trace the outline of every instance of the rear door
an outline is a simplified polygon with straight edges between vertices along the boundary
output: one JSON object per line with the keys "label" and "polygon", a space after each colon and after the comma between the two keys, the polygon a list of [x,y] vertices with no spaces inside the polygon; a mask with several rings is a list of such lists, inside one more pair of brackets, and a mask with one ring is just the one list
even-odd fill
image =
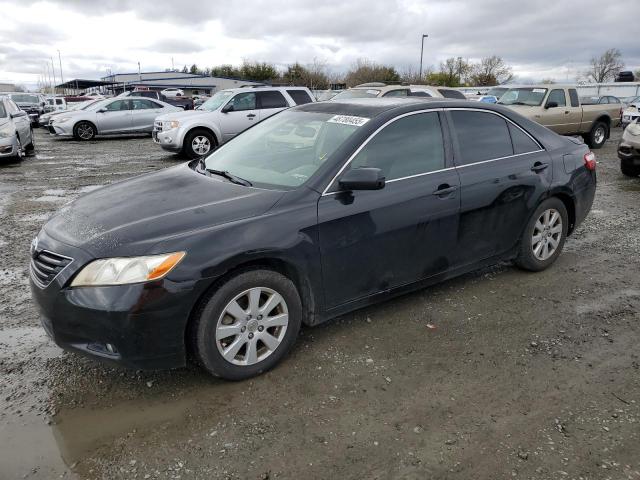
{"label": "rear door", "polygon": [[224,109],[232,106],[232,110],[221,114],[221,120],[220,125],[224,141],[227,141],[259,121],[259,112],[257,106],[257,98],[255,92],[243,92],[237,94],[227,102]]}
{"label": "rear door", "polygon": [[382,190],[341,192],[337,178],[318,201],[319,240],[321,252],[325,298],[329,308],[334,307],[446,271],[450,266],[456,240],[460,200],[458,175],[452,166],[438,111],[408,114],[396,119],[380,130],[361,147],[341,174],[355,168],[366,167],[380,168],[386,177],[386,184]]}
{"label": "rear door", "polygon": [[261,121],[276,113],[291,106],[280,91],[274,90],[272,91],[263,91],[257,92],[259,115]]}
{"label": "rear door", "polygon": [[552,170],[549,156],[531,136],[518,126],[495,112],[466,109],[450,109],[447,114],[453,129],[455,162],[461,184],[461,207],[456,264],[460,266],[471,264],[493,256],[503,254],[516,246],[527,222],[542,196],[548,191],[552,178]]}
{"label": "rear door", "polygon": [[155,118],[163,113],[163,106],[160,104],[148,99],[132,99],[131,101],[132,131],[152,132]]}
{"label": "rear door", "polygon": [[[15,126],[17,132],[20,137],[23,146],[28,143],[27,139],[30,139],[31,131],[31,125],[30,118],[27,114],[13,117],[13,122]],[[11,99],[7,99],[5,105],[7,106],[7,110],[9,114],[18,114],[21,110]]]}
{"label": "rear door", "polygon": [[126,99],[119,99],[112,101],[100,109],[96,113],[96,120],[98,132],[102,134],[106,133],[125,132],[131,131],[132,127],[132,122],[130,100]]}

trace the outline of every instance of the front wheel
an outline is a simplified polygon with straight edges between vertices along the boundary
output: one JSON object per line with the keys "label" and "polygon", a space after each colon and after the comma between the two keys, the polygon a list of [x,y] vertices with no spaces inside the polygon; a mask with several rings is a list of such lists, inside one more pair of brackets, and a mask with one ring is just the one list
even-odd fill
{"label": "front wheel", "polygon": [[215,290],[209,299],[204,302],[196,314],[192,328],[192,344],[196,359],[210,374],[230,380],[241,380],[255,376],[272,368],[288,353],[296,339],[301,325],[302,309],[300,297],[294,283],[282,274],[269,270],[251,270],[237,275]]}
{"label": "front wheel", "polygon": [[25,152],[27,152],[29,154],[33,154],[35,151],[35,143],[33,130],[31,130],[30,135],[30,142],[25,147]]}
{"label": "front wheel", "polygon": [[606,141],[608,134],[608,126],[603,122],[596,122],[587,136],[586,142],[591,149],[598,149],[602,147]]}
{"label": "front wheel", "polygon": [[92,140],[96,136],[97,132],[95,126],[89,122],[82,121],[75,125],[73,131],[73,135],[77,140],[86,141]]}
{"label": "front wheel", "polygon": [[620,163],[621,171],[625,176],[632,177],[636,177],[640,175],[640,167],[636,166],[628,165],[623,162]]}
{"label": "front wheel", "polygon": [[551,198],[542,202],[535,211],[528,223],[521,238],[519,250],[515,263],[521,268],[532,271],[541,271],[553,264],[560,254],[564,245],[568,230],[568,214],[563,202],[557,198]]}
{"label": "front wheel", "polygon": [[198,158],[208,154],[217,147],[217,142],[214,135],[207,130],[201,129],[195,129],[187,134],[184,140],[184,144],[183,149],[186,156],[192,159]]}

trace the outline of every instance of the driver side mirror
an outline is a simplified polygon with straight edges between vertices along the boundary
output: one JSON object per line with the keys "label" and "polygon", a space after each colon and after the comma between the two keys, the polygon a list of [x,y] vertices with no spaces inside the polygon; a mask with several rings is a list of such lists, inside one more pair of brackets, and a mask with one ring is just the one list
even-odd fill
{"label": "driver side mirror", "polygon": [[226,113],[234,111],[234,107],[233,104],[226,104],[221,111],[223,112],[221,113]]}
{"label": "driver side mirror", "polygon": [[548,102],[545,106],[545,109],[553,108],[557,108],[558,107],[558,103],[554,101],[550,101],[552,102]]}
{"label": "driver side mirror", "polygon": [[107,110],[105,108],[101,108],[97,110],[97,113],[105,113]]}
{"label": "driver side mirror", "polygon": [[28,114],[24,111],[20,110],[20,111],[13,113],[10,114],[11,119],[16,118],[22,117],[27,115]]}
{"label": "driver side mirror", "polygon": [[378,190],[384,188],[385,184],[385,177],[379,168],[362,167],[349,170],[339,179],[339,185],[342,190]]}

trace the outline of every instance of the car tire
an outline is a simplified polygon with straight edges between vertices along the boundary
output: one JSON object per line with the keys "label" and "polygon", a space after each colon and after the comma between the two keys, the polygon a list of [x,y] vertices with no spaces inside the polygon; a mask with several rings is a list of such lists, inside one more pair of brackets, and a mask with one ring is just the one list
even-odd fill
{"label": "car tire", "polygon": [[585,139],[586,142],[591,149],[598,149],[602,147],[606,141],[609,135],[609,129],[606,123],[602,122],[595,122],[591,130]]}
{"label": "car tire", "polygon": [[193,353],[198,363],[212,375],[234,381],[250,378],[271,369],[284,358],[294,344],[301,326],[302,310],[300,296],[293,282],[282,274],[271,270],[258,269],[241,272],[213,290],[212,294],[204,300],[196,312],[190,329]]}
{"label": "car tire", "polygon": [[33,154],[35,151],[35,142],[34,138],[33,129],[31,131],[31,139],[30,143],[25,146],[25,152],[27,152],[29,154]]}
{"label": "car tire", "polygon": [[640,167],[636,166],[632,166],[628,165],[623,162],[621,162],[620,166],[622,174],[629,177],[636,177],[640,175]]}
{"label": "car tire", "polygon": [[92,123],[85,121],[81,121],[76,124],[73,129],[73,135],[76,140],[85,141],[89,141],[95,138],[97,133],[96,128]]}
{"label": "car tire", "polygon": [[16,138],[16,139],[18,146],[17,151],[15,157],[12,157],[17,161],[22,161],[24,158],[24,148],[19,137]]}
{"label": "car tire", "polygon": [[568,214],[564,203],[559,199],[554,197],[543,201],[536,209],[526,226],[521,239],[515,263],[520,268],[531,271],[541,271],[553,264],[562,251],[568,231]]}
{"label": "car tire", "polygon": [[218,146],[216,138],[210,131],[203,129],[194,129],[185,136],[183,147],[184,154],[189,158],[193,159],[201,157],[210,153]]}

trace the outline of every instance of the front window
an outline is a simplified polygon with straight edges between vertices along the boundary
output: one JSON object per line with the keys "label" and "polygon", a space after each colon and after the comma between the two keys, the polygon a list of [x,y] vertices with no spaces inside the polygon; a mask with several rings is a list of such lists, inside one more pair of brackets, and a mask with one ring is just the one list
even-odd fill
{"label": "front window", "polygon": [[336,100],[342,99],[361,98],[373,98],[378,96],[381,91],[376,89],[350,89],[340,92],[332,98]]}
{"label": "front window", "polygon": [[201,110],[214,111],[221,107],[224,104],[233,96],[233,92],[229,91],[222,91],[217,93],[205,102],[198,108]]}
{"label": "front window", "polygon": [[311,177],[331,154],[335,151],[356,131],[369,120],[365,118],[314,112],[284,111],[258,124],[222,146],[206,158],[206,169],[225,171],[249,181],[256,187],[290,189],[300,186]]}
{"label": "front window", "polygon": [[36,95],[22,94],[11,94],[10,96],[13,101],[17,103],[30,103],[35,104],[39,103],[39,99]]}
{"label": "front window", "polygon": [[104,109],[108,111],[119,111],[128,110],[130,109],[129,102],[128,100],[118,100],[110,103],[105,106]]}
{"label": "front window", "polygon": [[500,97],[499,104],[508,105],[540,106],[545,98],[547,92],[547,88],[514,88],[510,89]]}

